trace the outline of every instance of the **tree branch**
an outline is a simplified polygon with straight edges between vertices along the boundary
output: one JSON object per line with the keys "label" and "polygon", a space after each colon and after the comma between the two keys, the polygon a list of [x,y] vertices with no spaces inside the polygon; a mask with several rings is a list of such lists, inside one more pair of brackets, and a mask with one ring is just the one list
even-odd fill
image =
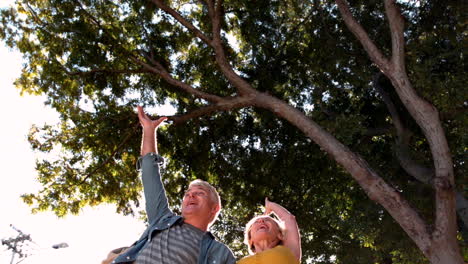
{"label": "tree branch", "polygon": [[371,58],[373,62],[377,64],[380,69],[385,72],[389,72],[391,68],[390,62],[388,60],[375,45],[361,25],[356,21],[351,12],[348,3],[344,0],[336,0],[337,5],[345,23],[348,28],[356,37],[360,42]]}
{"label": "tree branch", "polygon": [[253,100],[245,97],[230,97],[232,98],[227,98],[215,104],[204,107],[197,109],[185,114],[181,115],[172,116],[168,116],[168,120],[173,121],[175,125],[183,123],[191,119],[197,118],[202,116],[206,116],[220,111],[224,111],[251,106],[253,105]]}
{"label": "tree branch", "polygon": [[[141,60],[136,56],[124,48],[124,50],[133,62],[138,64],[143,67],[142,71],[146,72],[150,72],[158,75],[162,78],[167,82],[172,85],[179,88],[184,91],[195,96],[195,97],[203,99],[213,103],[218,103],[222,101],[222,97],[206,93],[194,88],[191,86],[181,81],[174,79],[166,69],[159,62],[155,60],[150,56],[143,54],[143,57],[150,61],[152,65],[146,63]],[[195,27],[174,10],[163,3],[159,0],[152,0],[158,7],[169,14],[173,17],[183,25],[193,32],[196,36],[206,42],[210,45],[212,41],[207,38]],[[82,11],[88,16],[90,17],[93,22],[107,34],[109,35],[106,30],[102,28],[100,22],[88,12],[81,6]]]}
{"label": "tree branch", "polygon": [[152,0],[153,3],[158,7],[168,14],[169,14],[185,27],[195,34],[195,36],[202,40],[203,41],[207,44],[211,46],[212,40],[210,39],[206,36],[200,30],[187,20],[183,17],[176,11],[165,4],[160,0]]}
{"label": "tree branch", "polygon": [[[399,11],[391,5],[395,5],[394,0],[385,0],[385,4],[388,18],[400,20],[395,22],[390,22],[394,55],[391,64],[384,58],[369,38],[367,34],[352,16],[348,5],[345,0],[335,0],[346,24],[360,42],[372,60],[391,81],[405,107],[420,127],[428,141],[434,162],[435,174],[434,180],[435,196],[435,225],[428,248],[415,241],[428,258],[437,257],[433,252],[432,247],[442,244],[451,244],[449,255],[454,256],[462,263],[461,257],[456,238],[457,231],[456,222],[454,178],[453,163],[444,130],[440,121],[437,109],[431,104],[419,96],[413,88],[405,70],[400,63],[403,59],[403,51],[402,46],[404,43],[402,33],[402,22],[401,17],[397,17]],[[398,65],[393,65],[395,60]]]}
{"label": "tree branch", "polygon": [[214,4],[214,0],[209,0],[205,2],[206,5],[208,9],[208,14],[211,20],[215,19],[214,18],[215,10]]}
{"label": "tree branch", "polygon": [[450,239],[452,244],[456,244],[456,234],[455,187],[453,163],[445,132],[442,126],[437,109],[431,104],[418,95],[413,88],[405,70],[404,63],[404,59],[403,21],[400,12],[395,6],[395,0],[385,0],[386,11],[388,19],[395,19],[398,21],[390,21],[390,25],[394,55],[393,60],[392,71],[388,72],[384,72],[391,81],[405,107],[420,127],[428,141],[434,162],[435,174],[433,184],[436,191],[436,214],[435,227],[432,238],[440,243],[447,243]]}
{"label": "tree branch", "polygon": [[[397,132],[396,147],[396,155],[399,162],[402,167],[408,174],[424,184],[434,187],[433,182],[434,176],[435,174],[433,169],[423,166],[411,158],[409,145],[409,141],[411,134],[408,129],[404,126],[399,114],[389,95],[382,87],[379,82],[380,77],[382,77],[383,73],[378,73],[374,76],[373,85],[381,96],[390,113]],[[458,215],[462,221],[464,226],[468,229],[468,202],[460,191],[456,191],[456,210]]]}
{"label": "tree branch", "polygon": [[384,75],[380,72],[375,74],[373,80],[373,84],[376,90],[381,96],[391,116],[392,116],[392,120],[395,127],[396,128],[398,137],[403,138],[406,133],[409,132],[404,126],[396,107],[393,103],[389,95],[383,88],[380,84],[380,78]]}
{"label": "tree branch", "polygon": [[220,38],[221,26],[223,15],[223,0],[217,0],[215,5],[214,14],[214,21],[215,23],[213,25],[213,39]]}
{"label": "tree branch", "polygon": [[389,95],[383,88],[380,84],[380,78],[384,75],[379,72],[374,77],[373,84],[376,90],[380,95],[386,106],[392,118],[392,121],[395,127],[396,131],[396,155],[402,168],[409,174],[421,182],[427,184],[431,184],[434,174],[432,170],[424,166],[421,166],[410,157],[409,142],[412,133],[406,128],[401,119],[396,107],[391,99]]}
{"label": "tree branch", "polygon": [[213,5],[212,10],[213,8],[214,14],[210,16],[212,21],[213,39],[212,46],[215,52],[215,58],[217,63],[221,70],[224,75],[229,81],[237,90],[240,96],[248,96],[253,98],[257,92],[251,87],[251,85],[238,75],[233,69],[226,57],[223,46],[220,33],[221,31],[222,7],[222,1],[218,1],[215,7],[214,6],[215,4],[210,1],[208,5]]}
{"label": "tree branch", "polygon": [[[241,96],[247,96],[254,97],[256,91],[244,80],[240,76],[236,74],[226,58],[222,44],[220,34],[221,26],[222,2],[219,2],[215,9],[213,1],[207,1],[208,5],[209,13],[213,13],[211,17],[213,28],[213,40],[208,39],[206,36],[189,22],[182,17],[177,11],[167,6],[160,0],[152,0],[157,6],[167,13],[192,32],[199,38],[213,48],[216,54],[215,58],[218,65],[225,76],[234,87],[236,87]],[[220,97],[203,93],[193,88],[174,79],[167,74],[168,73],[160,68],[155,73],[159,74],[167,81],[177,86],[190,93],[205,99],[211,102],[216,102]],[[135,61],[145,67],[149,66],[142,62],[134,59]],[[152,67],[150,67],[151,71],[156,70]]]}
{"label": "tree branch", "polygon": [[404,20],[399,9],[394,0],[387,0],[383,2],[385,3],[386,14],[388,18],[391,33],[392,47],[392,63],[394,67],[398,67],[398,71],[405,71],[405,62],[404,60],[405,56],[404,51],[405,53],[404,46],[405,44],[403,30],[404,32]]}
{"label": "tree branch", "polygon": [[27,7],[31,13],[36,23],[41,26],[41,29],[46,31],[46,32],[50,34],[50,32],[49,31],[45,29],[45,25],[49,25],[48,23],[41,20],[39,16],[38,16],[36,12],[29,3],[30,2],[27,2],[25,3]]}
{"label": "tree branch", "polygon": [[[235,72],[226,57],[223,47],[220,35],[221,26],[222,4],[222,0],[215,6],[214,1],[207,1],[209,13],[213,13],[210,15],[213,28],[213,40],[211,40],[205,36],[202,32],[181,16],[178,12],[164,4],[161,0],[152,0],[157,6],[170,15],[194,34],[203,41],[214,48],[216,61],[222,72],[229,81],[238,91],[241,96],[246,96],[255,97],[256,91],[251,87],[249,83],[244,80],[237,74]],[[179,87],[183,88],[184,90],[191,91],[192,94],[195,94],[195,91],[181,84],[166,75],[163,78],[172,82]],[[165,73],[159,69],[158,74]],[[154,67],[150,67],[154,71]],[[142,64],[140,60],[139,64]]]}
{"label": "tree branch", "polygon": [[149,64],[142,61],[136,57],[132,57],[133,61],[149,71],[158,75],[171,85],[175,86],[188,93],[193,95],[198,98],[204,99],[210,102],[216,103],[222,101],[222,97],[206,93],[194,88],[191,86],[181,81],[174,79],[164,68],[161,64],[148,56],[144,56],[156,67],[154,67]]}
{"label": "tree branch", "polygon": [[108,69],[91,69],[93,70],[85,71],[69,72],[67,69],[67,74],[73,76],[83,76],[92,74],[96,73],[100,73],[119,74],[125,74],[130,73],[128,74],[145,73],[149,73],[150,71],[146,69],[130,70],[126,70]]}

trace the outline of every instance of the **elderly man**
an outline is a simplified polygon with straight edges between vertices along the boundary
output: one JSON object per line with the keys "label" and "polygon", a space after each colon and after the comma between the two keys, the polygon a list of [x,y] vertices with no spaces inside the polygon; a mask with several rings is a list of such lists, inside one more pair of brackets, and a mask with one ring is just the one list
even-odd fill
{"label": "elderly man", "polygon": [[158,155],[157,148],[156,132],[158,127],[167,117],[162,117],[157,120],[151,120],[144,112],[142,107],[138,107],[138,116],[143,129],[143,135],[141,157],[138,162],[138,167],[141,168],[149,226],[137,242],[116,257],[117,254],[110,254],[110,258],[115,258],[112,263],[122,263],[153,264],[165,263],[182,264],[214,264],[235,263],[235,259],[229,248],[216,240],[208,230],[211,225],[216,219],[221,208],[220,198],[215,188],[205,181],[196,180],[191,183],[183,198],[182,205],[182,217],[175,214],[168,208],[168,202],[162,182],[159,170],[159,164],[163,158]]}

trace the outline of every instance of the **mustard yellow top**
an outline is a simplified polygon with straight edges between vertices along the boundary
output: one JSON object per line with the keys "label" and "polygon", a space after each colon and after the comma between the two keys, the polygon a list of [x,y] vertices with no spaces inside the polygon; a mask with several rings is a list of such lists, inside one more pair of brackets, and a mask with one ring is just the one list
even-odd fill
{"label": "mustard yellow top", "polygon": [[238,264],[299,264],[299,262],[291,251],[291,250],[283,246],[275,246],[277,247],[249,256],[245,257],[236,263]]}

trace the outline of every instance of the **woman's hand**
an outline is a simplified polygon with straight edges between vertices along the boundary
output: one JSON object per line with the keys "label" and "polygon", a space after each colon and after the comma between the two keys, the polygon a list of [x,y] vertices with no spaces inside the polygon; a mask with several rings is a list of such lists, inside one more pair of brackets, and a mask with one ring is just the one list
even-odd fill
{"label": "woman's hand", "polygon": [[264,215],[268,215],[273,211],[272,206],[272,204],[275,204],[267,199],[269,198],[267,196],[265,199],[265,210]]}
{"label": "woman's hand", "polygon": [[265,199],[265,210],[264,214],[267,215],[274,213],[284,224],[285,231],[283,239],[283,245],[291,250],[300,263],[302,254],[301,249],[301,239],[298,226],[294,215],[290,213],[287,209],[280,205],[274,202],[269,201],[267,197]]}

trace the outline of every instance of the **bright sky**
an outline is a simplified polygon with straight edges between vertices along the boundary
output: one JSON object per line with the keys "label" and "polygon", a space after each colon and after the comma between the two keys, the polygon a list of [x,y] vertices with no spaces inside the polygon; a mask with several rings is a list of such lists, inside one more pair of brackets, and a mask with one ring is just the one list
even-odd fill
{"label": "bright sky", "polygon": [[[0,179],[0,239],[15,237],[18,233],[11,228],[10,223],[25,233],[30,234],[34,243],[28,252],[33,254],[21,262],[22,264],[41,263],[57,264],[70,263],[99,263],[111,249],[130,244],[137,239],[144,229],[144,224],[136,218],[122,216],[115,213],[115,207],[110,205],[84,209],[82,213],[77,216],[68,216],[60,220],[50,212],[40,213],[34,215],[30,213],[30,208],[21,201],[20,194],[38,191],[39,185],[36,180],[35,163],[35,156],[27,141],[27,133],[32,124],[42,125],[46,122],[53,125],[57,120],[57,113],[43,105],[44,98],[31,96],[20,96],[18,90],[11,84],[19,76],[22,62],[21,54],[5,47],[4,43],[0,42],[0,85],[1,89],[0,98],[0,123],[2,128],[0,132],[0,167],[2,171]],[[0,249],[0,263],[10,263],[12,255],[3,245]],[[66,241],[68,248],[54,249],[50,246]],[[12,1],[0,0],[0,7],[4,7]],[[20,261],[16,255],[14,263]]]}

